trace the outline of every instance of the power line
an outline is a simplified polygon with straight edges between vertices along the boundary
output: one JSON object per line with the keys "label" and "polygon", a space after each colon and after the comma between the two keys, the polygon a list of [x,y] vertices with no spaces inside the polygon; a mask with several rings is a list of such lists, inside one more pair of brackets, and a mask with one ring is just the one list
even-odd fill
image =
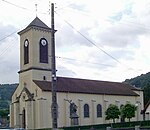
{"label": "power line", "polygon": [[[90,43],[100,50],[114,60],[120,64],[122,63],[117,59],[104,50],[98,46],[91,40],[81,33],[81,32],[76,29],[75,28],[75,27],[65,20],[64,20],[67,24],[77,32],[83,37]],[[2,0],[2,1],[12,5],[14,6],[22,9],[32,11],[27,8],[14,4],[5,0]],[[16,30],[15,32],[14,32],[11,34],[1,39],[0,40],[1,41],[10,36],[17,32]],[[59,9],[56,10],[60,10],[66,7],[66,6]],[[58,16],[59,14],[55,12]],[[68,6],[71,4],[66,5]],[[45,12],[44,14],[46,14]]]}
{"label": "power line", "polygon": [[[128,25],[132,24],[133,25],[134,23],[134,27],[136,24],[137,27],[150,31],[150,27],[146,26],[145,28],[145,25],[142,24],[129,21],[122,21],[118,23],[121,24],[128,24]],[[33,12],[33,10],[29,9],[19,5],[13,3],[6,0],[1,0],[4,2],[8,4],[12,5],[16,7],[24,10],[31,11]],[[73,2],[69,4],[68,4],[65,6],[59,8],[55,11],[59,11],[67,7],[73,3]],[[85,15],[89,17],[89,16],[93,17],[91,15],[82,11],[80,11],[80,15],[81,14]],[[48,13],[42,12],[37,12],[39,13],[49,15]],[[109,19],[105,19],[108,21],[113,21],[115,20]],[[76,11],[74,10],[70,10],[74,12]]]}
{"label": "power line", "polygon": [[74,59],[65,57],[56,56],[57,59],[63,59],[67,60],[76,61],[78,62],[92,64],[99,65],[111,67],[115,67],[116,66],[105,64],[96,63],[92,62],[86,61]]}
{"label": "power line", "polygon": [[13,35],[19,31],[18,29],[17,31],[15,31],[12,33],[8,34],[8,35],[3,37],[3,38],[0,39],[0,41],[2,41],[7,38]]}
{"label": "power line", "polygon": [[[19,5],[17,5],[8,1],[4,0],[1,0],[4,2],[11,5],[24,10],[31,11],[33,12],[33,10],[29,9]],[[40,12],[37,13],[44,14],[48,15],[48,13]]]}
{"label": "power line", "polygon": [[[2,0],[4,2],[13,6],[17,7],[16,7],[24,10],[31,11],[33,12],[33,10],[30,9],[13,3],[6,0]],[[65,8],[72,4],[73,2],[57,9],[56,11],[64,9]],[[48,13],[51,10],[47,11],[47,13],[44,12],[38,12],[37,9],[36,9],[36,14],[37,12],[42,14],[49,15],[49,13]],[[37,6],[37,4],[35,4]],[[37,8],[37,7],[36,8]],[[57,7],[56,7],[57,8]]]}
{"label": "power line", "polygon": [[[0,39],[0,42],[15,34],[20,30],[17,30],[12,33],[8,34],[8,35],[3,37],[3,38]],[[7,46],[7,48],[5,48],[2,52],[1,50],[0,57],[7,52],[7,50],[13,46],[15,44],[10,44],[12,45]],[[9,41],[9,43],[10,43],[10,42]]]}
{"label": "power line", "polygon": [[[8,43],[11,43],[8,47],[7,45],[7,49],[6,47],[2,52],[1,50],[0,57],[6,53],[7,53],[8,49],[9,49],[16,44],[12,44],[12,41]],[[13,43],[14,43],[14,42],[13,41]]]}
{"label": "power line", "polygon": [[[17,33],[20,29],[17,30],[7,35],[0,39],[0,43],[1,42],[4,40]],[[14,45],[15,44],[11,44],[11,42],[8,43],[12,45],[7,46],[2,52],[1,50],[0,56],[1,56],[6,53],[8,49]]]}
{"label": "power line", "polygon": [[[137,23],[129,21],[122,21],[118,23],[121,24],[128,24],[128,25],[132,24],[133,25],[134,23],[134,27],[136,24],[137,27],[150,31],[150,27],[149,26],[145,26],[144,24]],[[21,9],[31,11],[33,12],[34,11],[30,9],[19,5],[13,3],[6,0],[0,0],[6,3],[14,6]],[[68,4],[65,6],[59,8],[55,11],[59,11],[67,7],[73,3],[73,2],[69,4]],[[89,17],[90,16],[91,17],[93,16],[80,10],[80,14],[81,14],[85,15]],[[37,12],[39,13],[49,15],[48,13],[42,12]],[[105,19],[108,21],[115,21],[113,20],[109,18],[110,19]],[[76,11],[74,10],[70,10],[74,12]]]}
{"label": "power line", "polygon": [[[69,23],[69,22],[64,19],[63,19],[70,27],[78,33],[90,43],[100,50],[101,51],[110,57],[117,62],[121,64],[121,62],[111,55],[104,50],[98,46],[91,40],[81,33],[81,32],[76,29],[75,28],[74,26]],[[60,13],[59,15],[56,11],[55,13],[60,16]]]}
{"label": "power line", "polygon": [[[120,64],[122,64],[121,62],[117,59],[108,53],[104,50],[98,46],[91,40],[81,33],[81,32],[76,29],[75,28],[74,26],[69,23],[69,22],[64,19],[63,19],[65,23],[66,23],[74,30],[78,33],[89,42],[89,43],[93,45],[98,49],[111,58],[115,61]],[[136,70],[130,67],[128,67],[128,66],[123,64],[125,67],[127,67],[128,71],[129,70],[133,70],[136,71]],[[59,15],[56,11],[55,13],[61,17],[62,18],[60,15],[60,13]],[[137,72],[138,72],[138,71],[137,70]]]}
{"label": "power line", "polygon": [[[69,6],[75,2],[70,2],[72,3],[66,4],[66,5],[59,8],[54,11],[56,11],[61,10]],[[57,8],[57,7],[56,6],[56,8]]]}
{"label": "power line", "polygon": [[30,10],[27,8],[17,5],[5,0],[1,0],[6,3],[14,6],[18,8],[31,11],[32,10]]}
{"label": "power line", "polygon": [[[121,21],[117,21],[117,23],[121,24],[125,24],[130,26],[133,27],[133,25],[139,28],[136,29],[140,30],[140,29],[144,30],[142,29],[149,31],[150,31],[150,26],[149,26],[139,23],[134,22],[130,21],[125,20]],[[88,13],[86,13],[80,10],[66,9],[70,11],[69,12],[71,11],[77,13],[81,12],[79,13],[86,16],[88,16],[88,18],[91,17],[93,19],[97,19],[92,17],[94,16]],[[108,19],[104,19],[104,21],[108,21],[115,22],[115,20],[110,19],[112,18],[106,18]],[[62,9],[64,9],[63,7]],[[59,9],[58,10],[59,12]]]}

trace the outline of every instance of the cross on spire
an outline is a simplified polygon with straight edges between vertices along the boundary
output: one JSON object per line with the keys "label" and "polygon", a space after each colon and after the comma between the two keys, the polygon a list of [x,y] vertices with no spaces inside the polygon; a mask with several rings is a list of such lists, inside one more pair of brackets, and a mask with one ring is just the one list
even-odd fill
{"label": "cross on spire", "polygon": [[36,16],[37,18],[37,2],[35,5]]}

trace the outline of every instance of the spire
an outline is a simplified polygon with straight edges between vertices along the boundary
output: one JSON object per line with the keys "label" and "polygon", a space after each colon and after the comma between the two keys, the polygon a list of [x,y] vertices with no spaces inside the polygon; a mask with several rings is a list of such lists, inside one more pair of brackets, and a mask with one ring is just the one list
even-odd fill
{"label": "spire", "polygon": [[27,28],[30,27],[38,27],[48,29],[50,29],[48,26],[37,17],[27,26]]}
{"label": "spire", "polygon": [[17,33],[20,35],[25,32],[32,28],[32,27],[35,28],[39,29],[43,29],[47,31],[51,31],[51,27],[50,29],[44,22],[42,22],[37,16],[26,28],[19,32]]}

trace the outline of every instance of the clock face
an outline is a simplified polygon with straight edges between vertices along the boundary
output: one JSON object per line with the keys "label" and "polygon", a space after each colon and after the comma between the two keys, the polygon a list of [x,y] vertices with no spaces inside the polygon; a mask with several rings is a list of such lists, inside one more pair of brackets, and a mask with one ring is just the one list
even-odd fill
{"label": "clock face", "polygon": [[25,44],[24,42],[25,47],[27,47],[29,43],[28,40],[25,40]]}
{"label": "clock face", "polygon": [[41,43],[44,47],[47,43],[48,42],[44,39],[43,40],[42,38]]}

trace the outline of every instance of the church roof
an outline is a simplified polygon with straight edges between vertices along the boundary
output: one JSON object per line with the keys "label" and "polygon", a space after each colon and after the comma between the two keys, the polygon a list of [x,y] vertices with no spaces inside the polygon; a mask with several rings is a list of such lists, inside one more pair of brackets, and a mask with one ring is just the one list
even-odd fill
{"label": "church roof", "polygon": [[42,29],[43,31],[43,29],[47,31],[51,31],[51,27],[50,29],[44,22],[42,22],[37,16],[26,28],[19,32],[17,33],[20,34],[21,34],[31,29],[31,28],[35,28]]}
{"label": "church roof", "polygon": [[[71,78],[61,77],[57,77],[57,92],[62,92],[77,93],[94,94],[100,94],[113,95],[117,95],[134,96],[140,96],[134,92],[130,89],[129,85],[123,83],[113,82],[103,81],[91,80],[81,79]],[[51,82],[45,81],[40,81],[34,80],[33,82],[41,89],[44,91],[51,91]]]}
{"label": "church roof", "polygon": [[47,29],[50,29],[48,26],[37,17],[27,26],[27,28],[29,27],[36,26],[34,27],[39,27]]}

